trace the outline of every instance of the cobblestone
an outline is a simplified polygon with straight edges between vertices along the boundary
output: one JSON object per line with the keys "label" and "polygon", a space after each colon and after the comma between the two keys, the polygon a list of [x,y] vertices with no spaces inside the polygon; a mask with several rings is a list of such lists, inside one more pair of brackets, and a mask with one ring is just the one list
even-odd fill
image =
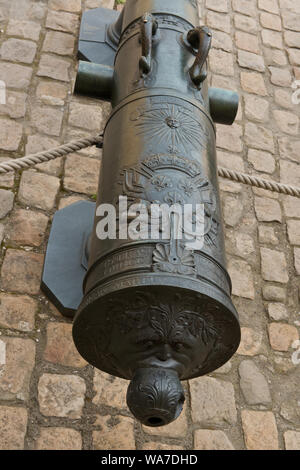
{"label": "cobblestone", "polygon": [[272,412],[253,411],[247,410],[242,410],[242,422],[245,438],[246,446],[248,450],[278,450],[278,433],[275,418]]}
{"label": "cobblestone", "polygon": [[[183,412],[177,421],[162,428],[150,428],[134,422],[126,406],[127,381],[113,377],[89,366],[77,353],[72,340],[72,326],[40,291],[40,282],[50,224],[56,210],[80,200],[90,200],[97,192],[102,151],[93,147],[80,152],[39,165],[32,169],[0,176],[0,290],[0,449],[72,450],[115,449],[174,450],[299,449],[299,366],[293,363],[299,338],[299,302],[300,250],[299,235],[300,207],[298,199],[246,186],[220,178],[223,214],[227,259],[233,283],[233,300],[240,317],[242,338],[237,353],[232,360],[211,375],[184,383],[187,398]],[[234,126],[217,125],[218,165],[300,187],[300,170],[299,107],[292,102],[294,80],[300,80],[300,5],[294,0],[199,0],[198,7],[202,14],[201,24],[207,24],[213,31],[213,43],[209,61],[209,81],[212,86],[238,91],[241,103]],[[0,0],[0,79],[6,84],[6,104],[0,104],[0,162],[59,146],[63,142],[96,134],[103,130],[110,111],[110,104],[72,94],[77,66],[77,44],[82,11],[93,8],[115,8],[113,0]]]}
{"label": "cobblestone", "polygon": [[224,432],[219,430],[195,430],[195,450],[235,450],[232,444]]}
{"label": "cobblestone", "polygon": [[1,423],[0,432],[0,450],[23,450],[24,446],[24,442],[27,426],[28,414],[26,408],[16,407],[0,406],[0,419]]}
{"label": "cobblestone", "polygon": [[38,399],[41,413],[45,416],[50,416],[63,417],[71,419],[77,419],[81,418],[86,388],[85,383],[83,379],[74,375],[45,374],[39,379],[38,390]]}
{"label": "cobblestone", "polygon": [[41,428],[39,436],[36,443],[36,450],[81,450],[82,446],[82,440],[81,436],[79,432],[75,430],[70,428],[56,427],[50,427],[48,428]]}
{"label": "cobblestone", "polygon": [[29,393],[29,387],[31,375],[35,362],[35,344],[33,340],[1,336],[0,343],[1,349],[4,353],[2,356],[0,367],[0,400],[9,400],[18,399],[23,401],[28,399]]}
{"label": "cobblestone", "polygon": [[192,418],[195,423],[214,425],[223,425],[227,426],[236,423],[237,417],[233,387],[231,383],[219,380],[209,377],[204,377],[199,379],[195,379],[190,382],[191,398]]}
{"label": "cobblestone", "polygon": [[28,332],[34,330],[35,320],[35,315],[37,312],[38,306],[36,301],[28,296],[5,294],[7,293],[0,293],[0,326],[6,328],[18,330],[24,332]]}
{"label": "cobblestone", "polygon": [[99,416],[98,424],[101,425],[101,431],[93,431],[93,446],[94,450],[105,450],[109,448],[111,450],[135,450],[135,445],[133,420],[129,418],[125,417],[117,416],[117,423],[110,424],[110,417],[105,416],[101,416],[101,419]]}
{"label": "cobblestone", "polygon": [[2,283],[2,287],[8,291],[32,294],[38,294],[39,292],[43,261],[43,255],[35,253],[25,252],[20,250],[10,249],[6,252],[1,272]]}
{"label": "cobblestone", "polygon": [[44,210],[49,210],[53,209],[58,191],[60,186],[60,182],[58,178],[33,171],[34,170],[24,171],[22,175],[18,197],[21,203]]}

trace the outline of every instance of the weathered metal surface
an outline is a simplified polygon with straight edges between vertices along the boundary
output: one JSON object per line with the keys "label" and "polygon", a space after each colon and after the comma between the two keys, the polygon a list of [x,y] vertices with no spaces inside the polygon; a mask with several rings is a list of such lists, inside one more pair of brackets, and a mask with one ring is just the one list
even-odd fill
{"label": "weathered metal surface", "polygon": [[[239,345],[240,331],[237,313],[231,301],[231,283],[226,268],[223,230],[217,174],[215,131],[214,122],[233,123],[239,103],[234,93],[208,89],[206,61],[211,42],[211,34],[207,27],[199,28],[197,2],[192,0],[127,0],[123,15],[114,31],[120,32],[119,45],[115,54],[113,80],[110,75],[111,98],[113,109],[106,126],[97,204],[111,204],[119,211],[119,196],[127,196],[128,206],[137,201],[150,208],[153,203],[172,205],[179,204],[204,205],[204,246],[200,249],[188,250],[184,243],[175,239],[172,232],[169,240],[156,240],[150,232],[145,239],[133,240],[128,235],[122,238],[99,240],[96,228],[101,218],[96,215],[91,240],[88,271],[84,281],[84,296],[74,320],[73,335],[77,349],[88,362],[106,372],[132,381],[128,391],[128,405],[136,417],[148,426],[159,426],[169,423],[179,415],[184,399],[180,381],[204,375],[218,368],[228,361]],[[91,96],[101,96],[95,77],[86,77],[93,90]],[[99,85],[103,79],[103,69],[99,66]],[[102,65],[112,65],[103,60]]]}

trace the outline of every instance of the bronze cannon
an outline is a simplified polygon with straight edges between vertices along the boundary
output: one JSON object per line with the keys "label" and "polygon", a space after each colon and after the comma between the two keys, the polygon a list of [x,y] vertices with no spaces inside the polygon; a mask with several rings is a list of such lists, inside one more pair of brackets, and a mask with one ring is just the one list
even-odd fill
{"label": "bronze cannon", "polygon": [[[197,1],[191,0],[128,0],[121,14],[100,8],[84,13],[79,42],[79,64],[75,93],[110,101],[113,107],[104,131],[102,164],[96,205],[91,202],[78,203],[55,214],[45,262],[42,289],[66,316],[74,316],[73,337],[79,353],[93,366],[105,372],[131,381],[128,389],[127,402],[132,413],[144,424],[150,426],[166,425],[178,417],[183,407],[184,395],[181,381],[198,377],[211,372],[225,364],[237,350],[240,340],[240,328],[237,313],[231,299],[231,283],[226,267],[222,217],[217,175],[215,123],[232,124],[237,114],[238,96],[234,92],[208,87],[207,59],[211,45],[212,35],[207,27],[199,25]],[[158,230],[153,232],[148,221],[143,235],[134,239],[124,227],[130,226],[131,206],[143,204],[149,214],[153,205],[202,207],[202,231],[177,238],[172,228],[179,219],[170,211],[170,237],[161,237],[160,217],[156,218]],[[99,236],[99,228],[105,217],[102,207],[112,207],[116,214],[115,237]],[[187,243],[198,238],[201,244],[192,249]],[[192,216],[191,227],[197,222]]]}

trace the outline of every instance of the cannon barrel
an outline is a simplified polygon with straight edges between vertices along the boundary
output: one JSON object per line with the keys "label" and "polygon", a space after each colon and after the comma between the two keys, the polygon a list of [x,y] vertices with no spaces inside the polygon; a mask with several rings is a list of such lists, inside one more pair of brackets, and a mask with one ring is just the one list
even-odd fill
{"label": "cannon barrel", "polygon": [[[127,404],[138,420],[149,426],[162,426],[175,420],[183,409],[184,397],[181,381],[205,375],[220,367],[230,359],[237,349],[240,341],[240,328],[237,313],[231,299],[231,283],[226,267],[222,217],[217,175],[215,122],[232,125],[237,113],[238,98],[236,93],[208,87],[207,62],[212,37],[209,28],[199,25],[197,2],[193,0],[128,0],[117,25],[106,28],[118,43],[114,56],[104,63],[80,62],[74,92],[111,101],[112,111],[105,126],[102,162],[94,223],[88,249],[88,264],[83,286],[83,297],[74,319],[73,338],[79,353],[91,364],[102,371],[131,381],[127,393]],[[182,222],[186,207],[192,208],[189,228]],[[169,224],[168,236],[163,236],[166,220]],[[162,208],[169,209],[167,220],[162,215]]]}

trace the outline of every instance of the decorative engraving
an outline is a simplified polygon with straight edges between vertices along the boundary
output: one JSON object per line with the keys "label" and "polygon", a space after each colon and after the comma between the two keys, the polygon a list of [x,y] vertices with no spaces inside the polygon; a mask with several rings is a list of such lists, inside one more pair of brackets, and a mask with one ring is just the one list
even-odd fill
{"label": "decorative engraving", "polygon": [[[190,204],[194,207],[198,204],[204,204],[205,227],[203,235],[205,243],[209,246],[214,245],[218,232],[219,223],[216,211],[217,209],[215,190],[206,178],[202,175],[201,166],[196,162],[177,155],[162,155],[149,156],[143,163],[135,167],[124,169],[121,173],[121,179],[119,183],[122,187],[122,192],[128,199],[128,204],[143,202],[150,212],[151,209],[150,204],[166,204],[170,206],[177,204],[183,205]],[[182,248],[177,245],[175,250],[171,249],[172,241],[172,235],[171,237],[170,252],[176,253],[176,266],[179,259],[186,260],[185,256],[182,257]],[[177,230],[181,229],[184,235],[184,229],[181,225]],[[193,218],[193,227],[197,221]],[[190,274],[195,274],[189,268]]]}
{"label": "decorative engraving", "polygon": [[155,249],[153,253],[154,269],[155,272],[167,272],[176,274],[191,275],[196,276],[195,259],[194,254],[191,250],[187,250],[183,245],[177,244],[175,240],[171,239],[171,245],[157,244]]}
{"label": "decorative engraving", "polygon": [[[91,362],[97,367],[105,371],[113,371],[119,376],[125,378],[132,378],[132,371],[146,367],[170,367],[178,372],[180,380],[198,376],[213,370],[231,356],[232,352],[237,346],[238,334],[233,341],[233,332],[236,332],[237,324],[225,310],[216,311],[220,309],[213,300],[199,294],[176,293],[167,286],[163,289],[148,287],[142,290],[119,291],[117,297],[113,294],[103,298],[99,298],[99,291],[94,299],[96,303],[91,310],[92,314],[87,321],[86,312],[81,317],[81,326],[80,320],[76,319],[75,330],[81,330],[79,351],[81,347],[95,359]],[[88,337],[88,341],[84,341],[84,337]],[[80,312],[85,307],[81,305]]]}
{"label": "decorative engraving", "polygon": [[143,135],[143,137],[157,145],[161,144],[162,142],[167,143],[169,152],[173,154],[178,152],[181,146],[185,152],[192,146],[195,150],[204,149],[206,140],[205,137],[209,137],[207,131],[204,125],[196,118],[195,114],[186,108],[181,108],[175,105],[164,104],[158,109],[152,109],[146,110],[136,117],[136,127],[139,135]]}
{"label": "decorative engraving", "polygon": [[183,389],[176,372],[172,370],[166,370],[155,368],[148,368],[138,370],[130,384],[127,395],[127,402],[130,409],[134,416],[144,424],[154,426],[164,424],[168,424],[178,417],[182,409],[185,399]]}

